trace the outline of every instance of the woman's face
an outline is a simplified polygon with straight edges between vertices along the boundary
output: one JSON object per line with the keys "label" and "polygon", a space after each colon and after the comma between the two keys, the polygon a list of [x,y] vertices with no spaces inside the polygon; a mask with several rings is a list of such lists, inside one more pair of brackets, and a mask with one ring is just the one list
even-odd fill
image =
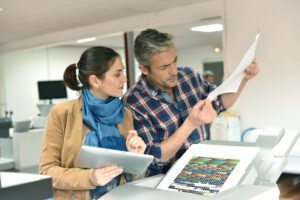
{"label": "woman's face", "polygon": [[110,68],[104,75],[103,79],[99,79],[97,80],[97,84],[94,84],[91,89],[91,93],[95,96],[99,98],[104,99],[108,98],[109,96],[118,97],[122,96],[123,92],[124,84],[127,80],[124,74],[124,67],[120,57],[117,57],[114,62],[110,67]]}

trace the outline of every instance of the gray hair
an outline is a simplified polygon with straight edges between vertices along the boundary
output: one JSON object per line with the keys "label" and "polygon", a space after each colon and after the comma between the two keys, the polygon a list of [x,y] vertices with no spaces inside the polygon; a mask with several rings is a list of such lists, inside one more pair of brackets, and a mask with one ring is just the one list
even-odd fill
{"label": "gray hair", "polygon": [[203,73],[203,77],[214,76],[215,76],[213,72],[211,70],[207,70]]}
{"label": "gray hair", "polygon": [[146,29],[139,34],[135,40],[134,49],[135,56],[139,64],[143,65],[149,68],[150,70],[150,59],[152,55],[165,51],[169,49],[174,49],[175,47],[173,40],[173,36],[170,34],[166,33],[162,33],[154,29]]}

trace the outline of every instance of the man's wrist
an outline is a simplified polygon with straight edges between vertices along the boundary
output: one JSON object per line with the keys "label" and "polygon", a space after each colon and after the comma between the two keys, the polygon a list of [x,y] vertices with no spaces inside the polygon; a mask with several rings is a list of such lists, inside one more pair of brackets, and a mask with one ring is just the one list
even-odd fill
{"label": "man's wrist", "polygon": [[185,118],[187,119],[183,122],[185,123],[183,124],[185,129],[190,131],[191,132],[196,128],[199,126],[193,124],[189,118]]}

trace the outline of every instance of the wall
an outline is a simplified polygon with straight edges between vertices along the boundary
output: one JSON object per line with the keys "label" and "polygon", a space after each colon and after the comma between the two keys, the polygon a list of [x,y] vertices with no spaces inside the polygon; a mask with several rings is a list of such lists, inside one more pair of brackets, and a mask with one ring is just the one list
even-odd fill
{"label": "wall", "polygon": [[3,61],[3,57],[4,56],[0,55],[0,118],[3,117],[4,117],[5,109],[5,102],[4,104],[5,100],[4,100],[5,98],[4,83],[4,77],[3,66],[2,59]]}
{"label": "wall", "polygon": [[238,1],[232,0],[225,0],[225,22],[226,32],[225,37],[226,45],[225,54],[228,70],[232,71],[239,62],[243,55],[254,39],[257,29],[262,21],[263,24],[257,50],[257,58],[261,68],[260,76],[250,81],[241,97],[232,109],[240,114],[242,118],[244,128],[251,126],[258,127],[269,126],[282,126],[288,128],[300,130],[300,108],[298,105],[300,98],[299,90],[300,82],[299,76],[300,72],[299,64],[300,28],[299,24],[300,14],[300,1],[296,0],[290,0],[286,1],[280,0],[252,0],[254,1],[242,0]]}
{"label": "wall", "polygon": [[214,53],[213,51],[213,47],[209,46],[205,46],[201,47],[196,47],[180,49],[177,50],[178,62],[178,66],[187,66],[192,67],[201,73],[203,72],[203,62],[219,61],[223,61],[223,54],[222,52],[218,54]]}
{"label": "wall", "polygon": [[[243,128],[273,126],[286,128],[300,130],[300,106],[299,108],[300,96],[299,91],[300,81],[299,77],[300,71],[300,59],[299,55],[300,37],[300,28],[299,24],[300,14],[300,1],[296,0],[250,0],[225,0],[225,43],[225,62],[228,67],[228,72],[233,71],[252,42],[255,36],[257,29],[262,21],[263,24],[257,50],[257,59],[261,67],[261,72],[259,76],[249,82],[238,101],[231,110],[237,113],[241,116],[242,124]],[[300,140],[293,151],[300,153]]]}
{"label": "wall", "polygon": [[3,56],[4,78],[5,83],[4,88],[6,95],[5,101],[6,103],[6,110],[11,110],[14,112],[13,116],[20,116],[20,120],[29,118],[31,110],[35,110],[32,101],[37,100],[36,80],[45,79],[47,71],[46,66],[46,61],[45,56],[46,52],[42,50],[32,50],[28,51],[20,51],[13,53],[7,54]]}

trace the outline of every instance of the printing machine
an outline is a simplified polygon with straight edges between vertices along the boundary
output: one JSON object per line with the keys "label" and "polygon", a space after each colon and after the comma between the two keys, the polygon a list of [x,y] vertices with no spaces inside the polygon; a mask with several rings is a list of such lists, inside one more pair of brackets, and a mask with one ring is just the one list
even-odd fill
{"label": "printing machine", "polygon": [[280,193],[276,183],[283,170],[287,163],[287,158],[299,135],[296,130],[285,130],[281,128],[266,128],[256,131],[257,137],[255,138],[255,142],[241,142],[219,141],[207,141],[203,143],[217,145],[251,146],[252,146],[261,148],[259,152],[242,177],[239,182],[238,185],[227,190],[217,193],[210,197],[195,194],[173,191],[158,189],[156,188],[164,177],[164,175],[158,175],[140,180],[117,187],[102,197],[101,200],[141,200],[165,199],[180,200],[207,200],[213,200],[217,199],[222,200],[238,200],[243,199],[260,200],[274,200],[279,199],[279,195]]}

